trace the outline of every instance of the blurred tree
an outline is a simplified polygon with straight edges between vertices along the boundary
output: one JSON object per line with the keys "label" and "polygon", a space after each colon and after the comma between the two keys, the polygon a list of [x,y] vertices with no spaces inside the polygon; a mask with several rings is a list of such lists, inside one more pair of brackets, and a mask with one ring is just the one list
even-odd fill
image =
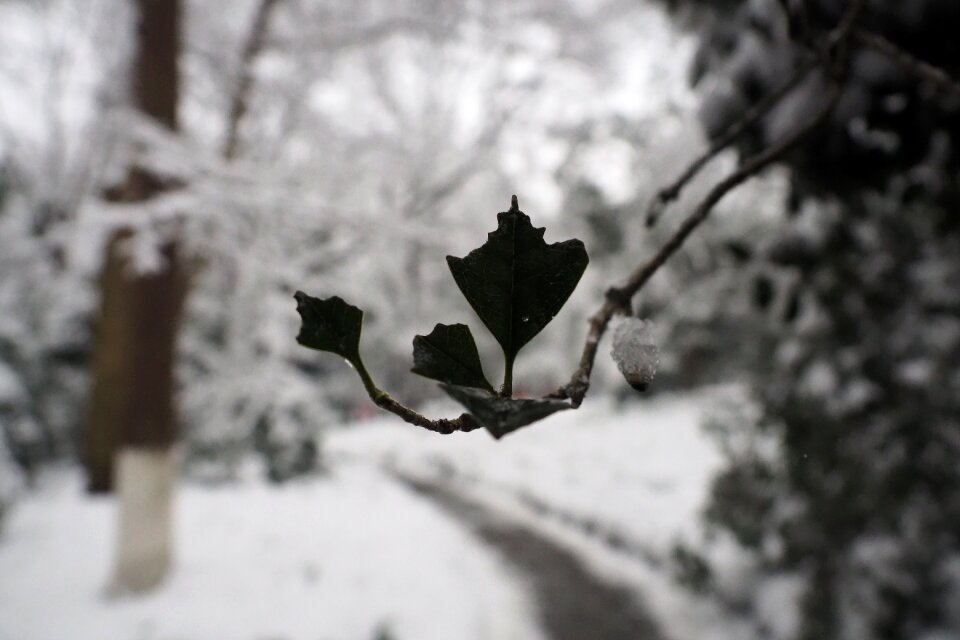
{"label": "blurred tree", "polygon": [[[960,629],[960,580],[950,568],[960,559],[960,381],[955,364],[960,361],[960,226],[956,212],[960,195],[960,96],[914,75],[859,34],[875,34],[956,76],[960,71],[960,5],[950,0],[866,3],[850,55],[850,76],[829,122],[784,159],[791,172],[792,196],[784,229],[761,245],[750,265],[759,341],[775,344],[774,356],[754,371],[753,385],[766,412],[754,428],[778,444],[779,455],[769,456],[752,447],[732,454],[729,467],[715,480],[708,518],[758,555],[764,567],[797,571],[805,582],[798,636],[807,640],[869,639],[902,640],[930,637]],[[837,22],[847,3],[838,0],[776,1],[705,5],[687,15],[703,35],[692,76],[703,92],[702,120],[710,137],[718,135],[747,108],[775,90],[800,62],[804,46]],[[738,147],[746,155],[769,144],[821,102],[822,79],[815,73],[739,138]]]}
{"label": "blurred tree", "polygon": [[4,87],[0,104],[0,252],[0,304],[5,309],[0,326],[0,429],[12,457],[31,480],[45,463],[75,458],[85,399],[88,393],[89,317],[92,301],[88,266],[75,248],[90,241],[93,234],[77,232],[79,210],[106,164],[109,146],[102,121],[88,116],[94,105],[109,101],[109,91],[102,78],[117,70],[113,59],[123,54],[123,47],[98,47],[111,23],[104,19],[108,8],[102,3],[83,9],[64,2],[27,3],[11,2],[0,5],[0,80]]}
{"label": "blurred tree", "polygon": [[[124,227],[114,232],[107,245],[101,280],[101,307],[96,335],[87,442],[88,487],[93,492],[109,491],[115,483],[119,491],[120,526],[115,584],[120,589],[144,590],[160,583],[170,563],[171,503],[175,472],[174,448],[179,423],[174,402],[174,366],[177,331],[187,290],[187,275],[175,227],[158,247],[160,262],[149,272],[138,271],[124,247],[132,232]],[[163,126],[175,131],[178,125],[180,29],[180,1],[139,0],[134,60],[130,75],[132,100],[137,109]],[[111,199],[123,202],[144,202],[165,190],[165,178],[140,166],[130,166],[124,183],[112,191]]]}
{"label": "blurred tree", "polygon": [[[253,447],[263,454],[270,477],[281,479],[309,469],[323,427],[350,417],[364,401],[350,379],[291,344],[289,298],[295,285],[313,291],[339,291],[365,307],[365,355],[382,375],[384,386],[418,402],[434,395],[435,386],[408,373],[412,335],[429,331],[436,314],[446,320],[472,313],[448,285],[450,276],[442,267],[451,242],[465,250],[488,229],[494,203],[510,190],[503,157],[523,146],[510,137],[547,126],[541,105],[550,103],[546,84],[561,85],[578,53],[566,53],[563,42],[581,37],[587,28],[571,29],[571,9],[564,4],[545,12],[540,2],[518,9],[507,3],[489,3],[469,9],[455,3],[413,2],[400,5],[372,0],[339,5],[289,1],[272,4],[270,31],[262,39],[250,38],[238,19],[228,24],[216,6],[198,2],[191,13],[186,59],[192,74],[186,86],[184,137],[200,141],[217,156],[198,163],[194,148],[166,163],[176,167],[203,215],[188,216],[188,240],[207,265],[193,283],[184,334],[182,378],[189,461],[207,477],[232,477],[239,456]],[[234,126],[218,127],[235,111],[234,88],[247,86],[244,114]],[[252,41],[263,45],[245,71],[241,70]],[[252,3],[240,14],[256,24],[260,3]],[[226,161],[220,153],[229,139],[233,155]],[[492,354],[495,344],[479,345]]]}

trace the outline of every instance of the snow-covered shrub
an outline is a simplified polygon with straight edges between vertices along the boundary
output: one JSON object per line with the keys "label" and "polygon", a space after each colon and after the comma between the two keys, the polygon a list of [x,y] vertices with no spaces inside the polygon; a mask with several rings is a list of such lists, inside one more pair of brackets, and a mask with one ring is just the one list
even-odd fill
{"label": "snow-covered shrub", "polygon": [[29,186],[28,177],[11,167],[0,173],[0,308],[4,309],[0,317],[0,426],[10,456],[29,474],[44,462],[76,453],[77,434],[83,413],[89,333],[86,320],[91,298],[91,286],[85,271],[67,268],[70,258],[66,245],[67,215],[55,205],[38,201]]}
{"label": "snow-covered shrub", "polygon": [[[770,346],[750,378],[765,411],[754,427],[781,444],[776,460],[747,462],[735,455],[715,483],[710,519],[776,571],[788,571],[802,579],[800,624],[792,636],[810,640],[911,640],[958,627],[955,598],[958,577],[940,565],[960,552],[960,437],[960,377],[956,374],[960,353],[960,229],[957,218],[960,130],[957,126],[957,102],[905,71],[894,59],[855,46],[839,107],[821,129],[783,158],[791,173],[792,195],[783,227],[744,268],[752,270],[756,314],[768,321],[756,323],[757,341]],[[830,30],[851,3],[832,0],[798,3],[770,2],[737,2],[737,11],[717,11],[698,25],[707,27],[692,75],[704,89],[703,122],[713,137],[788,76],[798,57],[783,9],[802,12],[808,28]],[[955,75],[960,70],[954,44],[960,16],[952,0],[923,0],[910,3],[866,3],[858,26],[871,30]],[[748,155],[774,142],[822,101],[822,83],[812,77],[742,135],[736,145]],[[808,206],[826,197],[830,205]],[[769,322],[779,304],[778,322]]]}
{"label": "snow-covered shrub", "polygon": [[0,435],[0,535],[2,535],[6,518],[24,485],[22,471],[9,454],[4,438]]}

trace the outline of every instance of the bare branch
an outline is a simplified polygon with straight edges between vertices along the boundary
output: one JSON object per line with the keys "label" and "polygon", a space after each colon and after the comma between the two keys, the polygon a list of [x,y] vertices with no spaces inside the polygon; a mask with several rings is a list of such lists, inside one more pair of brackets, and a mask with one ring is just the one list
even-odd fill
{"label": "bare branch", "polygon": [[588,335],[578,367],[568,384],[554,393],[552,397],[569,398],[575,408],[580,405],[589,387],[589,383],[600,340],[614,314],[622,312],[636,294],[682,245],[689,236],[710,214],[721,200],[736,187],[782,156],[822,124],[833,110],[840,92],[840,83],[832,78],[827,99],[821,109],[801,127],[778,142],[746,160],[737,170],[715,185],[662,248],[647,262],[636,269],[621,286],[608,290],[606,301],[590,319]]}
{"label": "bare branch", "polygon": [[270,15],[280,0],[262,0],[258,6],[250,29],[241,52],[239,67],[239,75],[235,89],[231,97],[225,139],[221,155],[229,161],[235,157],[238,149],[240,124],[249,107],[249,98],[253,84],[253,76],[252,65],[266,45],[266,38]]}
{"label": "bare branch", "polygon": [[885,54],[915,76],[929,81],[953,97],[960,97],[960,82],[938,67],[919,59],[885,38],[861,29],[854,29],[853,34],[854,39],[860,44]]}
{"label": "bare branch", "polygon": [[[457,419],[429,419],[399,402],[376,385],[361,359],[355,359],[349,361],[359,376],[368,395],[375,405],[398,416],[407,422],[434,432],[442,434],[448,434],[458,431],[472,431],[482,426],[468,414],[461,414]],[[302,294],[298,292],[297,297]]]}
{"label": "bare branch", "polygon": [[847,40],[863,9],[866,0],[849,0],[847,10],[836,28],[832,30],[828,38],[828,46],[835,47],[840,45]]}
{"label": "bare branch", "polygon": [[708,149],[691,163],[672,183],[658,191],[649,204],[646,217],[646,224],[649,228],[655,225],[668,204],[678,198],[683,189],[701,170],[707,163],[730,145],[749,128],[766,115],[807,76],[817,63],[814,58],[809,58],[795,70],[791,77],[775,90],[753,105],[736,121],[729,126],[720,137],[713,141]]}
{"label": "bare branch", "polygon": [[373,399],[377,406],[398,416],[407,422],[434,432],[442,434],[449,434],[460,431],[473,431],[481,426],[467,414],[461,414],[457,419],[440,419],[432,420],[403,405],[388,394],[383,393]]}
{"label": "bare branch", "polygon": [[[736,121],[729,126],[710,146],[703,154],[694,160],[680,176],[654,196],[648,206],[646,217],[646,224],[649,228],[655,225],[668,204],[677,199],[684,188],[702,169],[705,165],[769,112],[806,77],[808,73],[835,53],[847,43],[856,20],[863,8],[863,0],[851,0],[841,21],[828,36],[825,51],[813,51],[813,56],[807,58],[781,86],[754,104]],[[789,19],[792,14],[789,5],[785,2],[780,2]]]}
{"label": "bare branch", "polygon": [[714,186],[663,247],[647,262],[636,269],[621,286],[609,289],[606,293],[606,300],[599,310],[590,318],[588,332],[578,367],[567,384],[556,391],[550,397],[570,399],[572,405],[578,408],[586,394],[600,341],[613,315],[617,313],[628,313],[631,300],[652,277],[683,244],[692,232],[709,217],[715,206],[731,191],[783,155],[804,139],[829,117],[839,98],[846,58],[844,51],[852,30],[863,7],[863,0],[850,0],[847,11],[838,26],[830,33],[825,50],[819,57],[829,82],[828,97],[819,111],[802,126],[776,143],[745,160],[738,169]]}
{"label": "bare branch", "polygon": [[[850,0],[847,11],[838,26],[830,33],[823,51],[816,57],[828,82],[827,97],[819,111],[794,131],[743,162],[740,167],[714,186],[670,238],[650,260],[636,268],[622,285],[607,290],[605,302],[590,319],[588,333],[577,369],[569,382],[548,397],[569,399],[572,407],[579,407],[587,392],[600,341],[612,317],[618,313],[630,313],[631,300],[653,276],[683,244],[696,228],[706,220],[720,201],[735,188],[780,158],[819,127],[832,113],[839,97],[845,73],[847,46],[857,18],[863,6],[863,0]],[[403,405],[375,387],[366,372],[361,371],[368,393],[377,406],[393,413],[408,422],[439,433],[474,430],[480,426],[469,414],[462,414],[459,418],[432,420]],[[769,98],[749,112],[732,128],[736,133],[727,132],[731,140],[751,123],[780,101],[816,65],[807,61],[795,76]],[[682,176],[676,188],[678,192],[689,179]],[[695,174],[700,166],[695,166],[686,173]],[[712,156],[697,160],[701,166]]]}

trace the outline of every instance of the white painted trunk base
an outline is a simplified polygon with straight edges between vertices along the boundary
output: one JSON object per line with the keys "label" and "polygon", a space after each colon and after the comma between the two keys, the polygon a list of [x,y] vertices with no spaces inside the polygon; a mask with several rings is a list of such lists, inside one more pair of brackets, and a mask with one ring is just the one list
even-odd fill
{"label": "white painted trunk base", "polygon": [[115,470],[119,525],[117,531],[115,568],[111,588],[114,593],[147,591],[159,585],[163,580],[170,566],[172,557],[172,502],[177,466],[177,457],[174,449],[123,448],[117,454]]}

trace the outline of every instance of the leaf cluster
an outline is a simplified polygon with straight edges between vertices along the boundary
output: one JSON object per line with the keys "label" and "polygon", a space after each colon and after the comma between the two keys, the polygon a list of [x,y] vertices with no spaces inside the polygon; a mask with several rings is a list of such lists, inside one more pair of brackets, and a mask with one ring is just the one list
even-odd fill
{"label": "leaf cluster", "polygon": [[[513,364],[520,350],[545,328],[561,309],[575,288],[588,263],[588,257],[583,243],[576,239],[550,244],[543,240],[545,229],[533,227],[529,217],[521,211],[514,195],[510,210],[497,214],[498,225],[483,245],[463,257],[447,256],[447,264],[459,289],[500,346],[504,357],[504,378],[499,392],[486,378],[473,335],[467,325],[438,323],[430,333],[413,338],[413,372],[439,382],[442,389],[468,410],[466,422],[469,426],[481,425],[497,438],[561,410],[572,407],[570,403],[555,399],[519,399],[513,397]],[[302,321],[298,342],[307,347],[337,354],[352,364],[360,376],[369,395],[381,406],[391,408],[397,403],[383,401],[387,395],[374,384],[362,361],[359,350],[363,311],[337,297],[319,299],[298,291],[295,296]]]}

